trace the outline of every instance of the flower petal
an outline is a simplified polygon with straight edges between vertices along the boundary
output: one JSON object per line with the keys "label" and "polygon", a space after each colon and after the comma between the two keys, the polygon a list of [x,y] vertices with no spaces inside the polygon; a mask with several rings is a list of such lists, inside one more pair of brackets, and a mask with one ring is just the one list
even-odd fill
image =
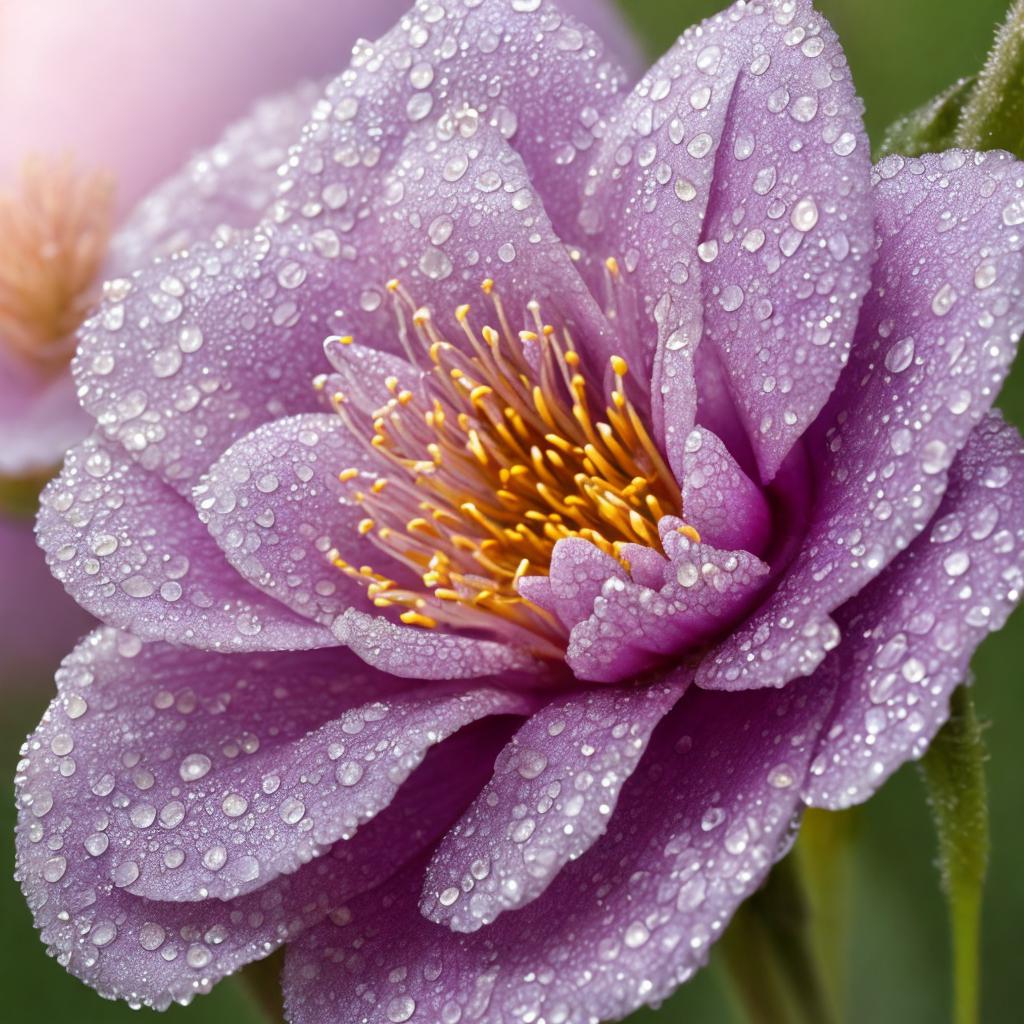
{"label": "flower petal", "polygon": [[341,547],[347,560],[356,565],[369,563],[388,573],[392,561],[357,533],[357,523],[366,515],[359,507],[344,501],[345,492],[338,478],[339,471],[354,466],[371,468],[362,449],[357,447],[338,415],[306,414],[267,423],[231,446],[196,487],[193,497],[200,516],[232,565],[252,585],[296,611],[328,626],[349,607],[372,609],[364,588],[336,569],[328,555],[332,547]]}
{"label": "flower petal", "polygon": [[991,404],[1012,360],[1024,322],[1024,258],[1022,164],[1005,154],[955,151],[914,160],[892,157],[878,165],[874,190],[880,245],[872,291],[865,303],[852,356],[829,406],[815,427],[812,455],[818,474],[816,503],[802,549],[774,594],[750,620],[705,661],[698,673],[698,685],[728,689],[780,685],[795,674],[810,674],[839,638],[828,614],[855,594],[909,544],[930,520],[946,487],[948,466]]}
{"label": "flower petal", "polygon": [[761,489],[743,472],[718,436],[702,427],[698,427],[686,438],[682,460],[682,489],[684,518],[698,531],[703,542],[725,550],[744,550],[756,555],[762,554],[771,533],[771,511]]}
{"label": "flower petal", "polygon": [[529,718],[497,759],[493,777],[467,812],[442,841],[429,866],[420,908],[425,916],[458,932],[472,932],[491,922],[504,911],[518,908],[540,897],[567,863],[579,857],[605,833],[622,787],[640,761],[654,728],[680,697],[690,677],[678,671],[672,677],[639,689],[603,688],[555,700]]}
{"label": "flower petal", "polygon": [[47,381],[41,381],[37,372],[18,362],[17,356],[5,350],[0,338],[0,435],[4,439],[0,449],[0,477],[18,478],[44,472],[48,474],[59,464],[66,450],[81,440],[90,431],[90,420],[78,406],[70,378],[66,375]]}
{"label": "flower petal", "polygon": [[565,659],[579,679],[614,682],[650,669],[666,656],[675,655],[721,636],[731,623],[744,616],[767,580],[769,567],[747,551],[721,551],[709,545],[694,542],[676,532],[682,521],[665,516],[660,523],[667,558],[660,588],[656,590],[614,576],[605,582],[587,617],[572,626]]}
{"label": "flower petal", "polygon": [[[311,410],[310,378],[321,366],[323,337],[341,326],[383,348],[398,348],[392,318],[381,305],[383,282],[408,265],[408,284],[431,283],[428,296],[443,307],[449,303],[445,287],[462,293],[449,307],[465,301],[465,279],[452,276],[455,262],[478,283],[491,264],[524,274],[534,233],[549,269],[557,255],[546,216],[561,222],[574,218],[579,182],[559,166],[559,154],[591,146],[623,79],[612,63],[601,59],[602,43],[544,3],[527,13],[493,0],[472,7],[450,0],[445,4],[421,3],[377,44],[358,48],[352,67],[331,84],[289,165],[293,170],[259,228],[199,245],[113,291],[100,314],[84,327],[76,371],[82,403],[104,430],[185,492],[217,453],[268,419]],[[429,216],[402,200],[405,191],[426,188],[416,178],[426,167],[442,192],[428,197],[437,210]],[[470,170],[468,158],[490,134],[510,141],[516,152],[498,153],[491,143]],[[458,250],[444,248],[454,227],[464,239],[475,228],[479,245]],[[581,283],[567,290],[552,281],[550,289],[582,302],[588,298]],[[526,240],[499,237],[513,223]],[[496,207],[508,215],[501,226],[490,220]],[[540,203],[529,183],[543,180]],[[471,200],[463,218],[459,204]]]}
{"label": "flower petal", "polygon": [[322,92],[322,85],[305,80],[286,92],[259,100],[247,115],[229,125],[215,145],[195,155],[179,170],[138,203],[111,241],[108,276],[123,275],[149,264],[155,256],[165,256],[199,242],[209,241],[220,226],[239,229],[253,226],[269,206],[281,181],[277,171],[286,159],[289,146],[294,143]]}
{"label": "flower petal", "polygon": [[957,685],[967,680],[970,657],[985,635],[1000,628],[1019,601],[1024,583],[1024,448],[1019,433],[994,414],[977,426],[952,467],[949,487],[932,525],[877,580],[841,610],[838,617],[845,639],[833,657],[841,664],[841,683],[832,717],[812,767],[804,799],[815,805],[838,809],[867,799],[905,760],[920,757],[948,716],[950,695]]}
{"label": "flower petal", "polygon": [[74,861],[56,883],[52,851],[33,839],[33,825],[20,847],[18,874],[48,950],[73,974],[105,996],[162,1009],[172,1001],[188,1002],[194,994],[208,992],[219,980],[248,962],[261,959],[328,915],[345,901],[378,885],[437,838],[485,782],[488,763],[508,730],[490,722],[471,726],[433,749],[404,785],[390,806],[353,836],[291,874],[279,876],[259,890],[234,899],[179,903],[138,897],[115,885],[107,875],[102,855]]}
{"label": "flower petal", "polygon": [[369,615],[352,607],[336,619],[332,626],[335,636],[369,665],[398,677],[421,681],[465,679],[512,673],[546,674],[549,669],[525,650],[512,644],[397,624],[379,615]]}
{"label": "flower petal", "polygon": [[433,687],[424,692],[369,668],[345,650],[266,655],[214,655],[159,644],[143,645],[128,635],[100,629],[80,645],[65,662],[58,677],[59,695],[26,749],[19,788],[26,823],[35,817],[52,850],[61,839],[65,860],[101,856],[107,879],[138,896],[179,901],[232,898],[255,890],[322,853],[333,842],[348,837],[387,806],[430,747],[475,720],[492,715],[524,713],[534,706],[532,699],[509,689]]}
{"label": "flower petal", "polygon": [[836,34],[807,1],[739,4],[687,32],[639,83],[616,117],[590,170],[581,224],[594,237],[590,247],[625,259],[631,283],[657,327],[658,348],[653,357],[652,395],[670,453],[681,445],[697,412],[692,360],[723,367],[731,394],[754,446],[763,478],[771,480],[792,445],[827,401],[848,354],[859,304],[868,287],[872,237],[868,147],[857,100]]}
{"label": "flower petal", "polygon": [[473,935],[449,934],[416,914],[421,874],[416,869],[349,904],[342,919],[318,925],[289,947],[284,979],[287,1013],[293,1024],[475,1019],[483,1024],[520,1024],[525,1018],[579,1024],[620,1018],[642,1004],[662,999],[706,961],[708,950],[739,903],[760,884],[775,859],[785,851],[809,756],[833,691],[816,680],[774,691],[740,694],[713,694],[691,689],[657,730],[644,760],[625,785],[607,833],[586,855],[564,869],[542,898]]}
{"label": "flower petal", "polygon": [[54,575],[83,607],[106,623],[130,630],[143,639],[161,640],[209,649],[239,651],[297,649],[335,645],[330,631],[303,618],[248,585],[227,562],[187,501],[125,454],[120,448],[94,436],[68,452],[62,473],[49,484],[42,495],[36,533]]}

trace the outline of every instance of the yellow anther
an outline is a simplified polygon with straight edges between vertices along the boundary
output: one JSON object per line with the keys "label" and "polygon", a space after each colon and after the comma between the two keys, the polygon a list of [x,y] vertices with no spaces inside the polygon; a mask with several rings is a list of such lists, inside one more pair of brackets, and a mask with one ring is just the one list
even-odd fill
{"label": "yellow anther", "polygon": [[701,537],[698,531],[692,526],[687,524],[677,529],[679,533],[695,543],[701,543]]}
{"label": "yellow anther", "polygon": [[470,304],[462,304],[457,307],[455,313],[456,319],[460,322],[464,322],[468,317],[470,310]]}
{"label": "yellow anther", "polygon": [[385,379],[385,386],[389,392],[394,393],[397,391],[399,384],[398,378],[394,376],[390,376]]}
{"label": "yellow anther", "polygon": [[566,364],[574,369],[579,366],[581,362],[579,355],[576,351],[570,350],[565,352],[563,357]]}
{"label": "yellow anther", "polygon": [[393,293],[397,292],[400,287],[400,281],[396,278],[391,278],[386,283],[386,288],[388,292]]}
{"label": "yellow anther", "polygon": [[628,372],[628,365],[625,359],[617,355],[613,355],[610,360],[611,366],[614,373],[620,378],[625,376]]}
{"label": "yellow anther", "polygon": [[619,277],[619,265],[617,259],[613,256],[609,256],[605,261],[605,265],[612,277]]}
{"label": "yellow anther", "polygon": [[438,625],[436,620],[428,616],[412,610],[408,610],[401,613],[400,618],[402,622],[408,625],[414,625],[429,629],[435,628]]}
{"label": "yellow anther", "polygon": [[494,281],[490,278],[485,278],[481,285],[481,288],[484,294],[489,295],[492,293],[494,286]]}
{"label": "yellow anther", "polygon": [[431,313],[428,307],[419,307],[413,314],[413,322],[418,326],[422,326],[428,323],[431,319]]}
{"label": "yellow anther", "polygon": [[339,343],[346,346],[350,345],[354,343],[354,337],[351,335],[345,335],[338,338]]}
{"label": "yellow anther", "polygon": [[371,518],[363,518],[358,524],[357,529],[360,535],[366,535],[374,529],[375,525],[375,521]]}
{"label": "yellow anther", "polygon": [[341,482],[347,482],[352,480],[359,476],[359,470],[353,467],[350,467],[339,473],[338,478]]}

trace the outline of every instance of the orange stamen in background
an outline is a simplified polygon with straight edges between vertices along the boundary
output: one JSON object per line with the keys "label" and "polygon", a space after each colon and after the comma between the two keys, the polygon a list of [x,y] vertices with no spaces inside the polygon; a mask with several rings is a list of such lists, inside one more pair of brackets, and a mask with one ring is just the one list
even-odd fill
{"label": "orange stamen in background", "polygon": [[0,193],[0,344],[5,344],[20,357],[45,373],[57,373],[65,367],[74,351],[74,333],[91,308],[99,292],[99,274],[106,255],[113,217],[113,179],[101,172],[79,173],[69,159],[51,160],[36,155],[25,160],[19,189]]}

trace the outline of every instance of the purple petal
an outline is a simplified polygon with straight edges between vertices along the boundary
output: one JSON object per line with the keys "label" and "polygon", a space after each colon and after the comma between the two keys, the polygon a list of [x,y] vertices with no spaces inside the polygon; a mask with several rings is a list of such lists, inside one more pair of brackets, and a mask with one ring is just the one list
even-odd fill
{"label": "purple petal", "polygon": [[763,552],[771,531],[771,512],[762,491],[741,469],[720,439],[708,430],[698,427],[686,438],[682,460],[682,488],[684,517],[700,534],[702,541],[724,550],[741,549],[758,555]]}
{"label": "purple petal", "polygon": [[0,694],[7,695],[16,689],[49,686],[61,652],[67,650],[95,625],[94,620],[67,595],[48,570],[42,553],[36,545],[31,522],[0,517],[0,564],[3,568],[0,577],[0,651],[3,657],[0,672]]}
{"label": "purple petal", "polygon": [[287,157],[288,147],[295,141],[322,92],[322,86],[306,80],[281,94],[261,99],[245,117],[229,125],[215,146],[196,154],[176,173],[166,180],[136,206],[111,241],[108,276],[126,274],[148,264],[155,256],[165,256],[199,242],[208,241],[221,226],[240,229],[255,225],[272,201],[281,180],[277,170]]}
{"label": "purple petal", "polygon": [[363,588],[332,565],[328,552],[338,546],[355,566],[368,563],[385,572],[392,571],[392,560],[359,535],[356,524],[366,515],[358,506],[344,501],[345,491],[337,476],[346,467],[367,465],[367,456],[356,445],[339,417],[332,414],[306,414],[268,423],[237,442],[217,461],[193,493],[199,515],[233,567],[251,584],[301,614],[329,626],[347,607],[372,608]]}
{"label": "purple petal", "polygon": [[138,896],[179,901],[232,898],[257,889],[315,857],[382,811],[430,747],[480,717],[527,712],[535,703],[522,694],[481,685],[473,690],[434,686],[424,691],[370,669],[345,650],[266,655],[215,655],[157,644],[143,646],[134,637],[98,630],[68,657],[58,676],[59,694],[27,748],[20,788],[25,823],[36,817],[51,850],[62,839],[65,859],[84,860],[94,841],[108,880]]}
{"label": "purple petal", "polygon": [[525,1019],[581,1024],[620,1018],[642,1004],[662,999],[706,961],[708,950],[739,903],[760,884],[775,859],[784,852],[799,805],[799,791],[822,718],[831,701],[831,687],[816,680],[773,691],[742,694],[713,694],[691,689],[655,733],[643,762],[625,785],[607,833],[586,855],[564,869],[543,897],[472,936],[447,933],[416,914],[421,872],[416,870],[349,904],[343,917],[313,928],[289,948],[284,981],[288,1014],[293,1024],[473,1019],[488,1024],[520,1024]]}
{"label": "purple petal", "polygon": [[652,393],[670,452],[682,444],[696,413],[692,362],[699,341],[701,362],[723,367],[731,393],[753,442],[764,479],[771,479],[789,449],[826,402],[847,356],[860,302],[868,286],[872,229],[869,197],[869,150],[860,119],[861,113],[839,43],[827,23],[804,1],[795,4],[737,5],[688,32],[640,82],[615,119],[590,170],[581,226],[594,237],[590,249],[625,259],[630,282],[658,329]]}
{"label": "purple petal", "polygon": [[952,690],[967,679],[970,657],[987,634],[1002,627],[1024,590],[1024,451],[1018,431],[993,414],[975,429],[952,467],[949,488],[931,526],[877,580],[838,613],[845,640],[834,656],[841,666],[841,683],[831,720],[814,762],[804,798],[814,805],[838,809],[867,799],[905,760],[920,757],[948,716]]}
{"label": "purple petal", "polygon": [[472,933],[504,912],[523,906],[542,895],[567,863],[578,858],[605,833],[623,784],[631,776],[647,746],[652,731],[681,695],[690,678],[679,671],[672,678],[643,688],[586,690],[548,704],[525,723],[498,758],[493,778],[435,852],[427,874],[420,911],[433,921],[446,922],[454,931]]}
{"label": "purple petal", "polygon": [[91,422],[77,404],[71,380],[67,375],[44,381],[35,370],[21,364],[15,355],[4,350],[0,338],[0,435],[3,439],[0,449],[0,477],[16,478],[51,472],[59,463],[65,451],[89,433]]}
{"label": "purple petal", "polygon": [[[346,900],[371,889],[436,840],[486,781],[487,767],[508,729],[482,722],[463,731],[432,750],[389,807],[354,835],[291,874],[279,876],[261,889],[236,899],[180,903],[140,898],[115,885],[108,876],[102,855],[75,860],[55,882],[57,868],[52,849],[32,840],[35,830],[28,825],[17,870],[44,942],[67,969],[105,996],[162,1009],[172,1001],[186,1002],[244,964],[261,958],[318,922]],[[101,840],[92,837],[93,850]]]}
{"label": "purple petal", "polygon": [[708,642],[745,614],[766,582],[769,567],[747,551],[720,551],[712,546],[693,542],[676,532],[681,521],[667,516],[661,522],[663,541],[668,556],[660,588],[656,590],[614,577],[607,579],[587,618],[572,626],[565,660],[580,679],[615,682],[648,669],[666,656],[674,655]]}
{"label": "purple petal", "polygon": [[394,623],[380,615],[369,615],[356,609],[349,609],[334,621],[332,628],[339,642],[346,645],[369,665],[395,676],[415,680],[449,680],[515,673],[547,674],[557,670],[546,666],[524,650],[512,644],[447,633]]}
{"label": "purple petal", "polygon": [[[532,289],[540,282],[573,305],[596,309],[547,223],[574,219],[579,182],[558,161],[592,144],[621,84],[621,74],[599,55],[599,39],[571,25],[545,3],[529,14],[489,0],[472,9],[456,3],[420,5],[378,44],[358,49],[353,67],[330,86],[289,165],[293,173],[281,183],[286,199],[272,206],[260,228],[201,246],[149,270],[110,296],[102,312],[85,327],[76,369],[81,399],[109,437],[118,439],[184,492],[208,466],[212,456],[268,419],[311,410],[310,379],[322,366],[321,342],[328,333],[355,333],[377,347],[397,349],[393,317],[381,305],[384,281],[396,273],[444,312],[467,300],[467,273],[476,287],[492,266]],[[510,139],[515,151],[498,147],[493,138]]]}
{"label": "purple petal", "polygon": [[187,501],[115,446],[93,436],[68,453],[62,473],[48,485],[42,496],[36,532],[53,574],[82,606],[105,622],[129,630],[144,639],[163,640],[209,649],[241,651],[308,648],[335,644],[330,631],[303,618],[249,586],[227,562]]}
{"label": "purple petal", "polygon": [[[600,595],[605,582],[613,579],[624,581],[628,579],[625,569],[618,561],[600,550],[588,540],[576,537],[557,540],[552,551],[549,575],[545,577],[523,577],[518,585],[521,594],[558,616],[564,625],[569,629],[590,615],[595,601]],[[546,580],[548,585],[539,584],[536,580]]]}
{"label": "purple petal", "polygon": [[705,661],[697,676],[698,685],[726,689],[780,685],[797,674],[810,674],[839,637],[828,615],[881,571],[927,525],[945,490],[949,464],[990,406],[1012,360],[1024,322],[1024,304],[1021,300],[1024,203],[1020,163],[1005,154],[953,152],[910,160],[892,157],[879,164],[874,188],[880,244],[872,291],[865,302],[851,360],[825,413],[815,428],[812,455],[818,473],[816,505],[801,551],[776,592],[755,616]]}

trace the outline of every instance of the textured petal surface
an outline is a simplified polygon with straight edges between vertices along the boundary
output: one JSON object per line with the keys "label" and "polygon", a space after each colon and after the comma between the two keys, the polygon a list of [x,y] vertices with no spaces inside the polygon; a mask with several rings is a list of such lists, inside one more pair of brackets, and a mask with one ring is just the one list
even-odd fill
{"label": "textured petal surface", "polygon": [[[355,896],[385,881],[394,871],[435,840],[485,781],[490,760],[509,730],[497,721],[470,727],[432,750],[389,806],[348,841],[342,841],[292,874],[280,876],[255,892],[226,901],[215,899],[182,903],[141,898],[112,883],[102,854],[77,862],[67,868],[74,878],[62,886],[54,883],[56,868],[52,851],[38,842],[39,830],[29,823],[18,872],[44,941],[67,969],[105,996],[159,1008],[210,990],[220,979],[246,963],[263,958]],[[102,844],[96,832],[90,842],[94,851]]]}
{"label": "textured petal surface", "polygon": [[281,179],[277,172],[287,157],[288,149],[297,139],[323,89],[315,83],[306,80],[282,94],[260,100],[244,118],[228,126],[215,145],[191,157],[182,169],[161,184],[136,206],[111,241],[108,275],[125,274],[148,265],[154,257],[164,256],[198,242],[208,241],[218,227],[245,228],[253,226],[271,203]]}
{"label": "textured petal surface", "polygon": [[415,680],[461,679],[520,672],[544,675],[554,671],[525,651],[510,644],[396,624],[379,615],[370,615],[355,609],[349,609],[335,620],[332,627],[337,639],[358,654],[367,664],[394,675]]}
{"label": "textured petal surface", "polygon": [[607,833],[586,855],[564,869],[542,898],[471,936],[450,934],[417,915],[421,873],[417,870],[349,905],[343,918],[317,926],[289,947],[284,981],[289,1019],[295,1024],[471,1020],[486,1024],[520,1024],[525,1019],[581,1024],[620,1018],[641,1004],[662,999],[706,961],[708,950],[739,902],[760,884],[772,863],[784,851],[812,747],[833,691],[817,680],[795,684],[781,692],[714,694],[691,689],[657,730],[644,759],[625,787]]}
{"label": "textured petal surface", "polygon": [[336,414],[309,414],[278,420],[264,425],[234,444],[211,469],[194,491],[194,500],[200,516],[234,568],[251,584],[302,614],[328,625],[348,607],[372,608],[364,587],[353,582],[331,563],[328,554],[332,547],[340,547],[353,565],[372,564],[387,573],[391,568],[389,559],[357,534],[357,524],[366,514],[357,506],[343,501],[345,494],[337,473],[366,459]]}
{"label": "textured petal surface", "polygon": [[652,731],[681,695],[689,679],[678,672],[674,678],[645,687],[581,692],[553,702],[529,718],[499,757],[491,780],[437,850],[427,872],[421,911],[432,920],[446,923],[457,932],[472,932],[491,922],[502,912],[521,907],[542,895],[565,864],[581,856],[605,832],[623,786],[645,751]]}
{"label": "textured petal surface", "polygon": [[837,617],[845,639],[832,658],[839,661],[841,681],[834,712],[814,762],[805,797],[812,804],[834,809],[866,800],[906,759],[920,757],[948,716],[950,694],[967,677],[970,657],[988,632],[1001,628],[1024,591],[1024,449],[1018,432],[993,415],[977,427],[952,467],[949,487],[933,523],[872,585],[841,609]]}
{"label": "textured petal surface", "polygon": [[[451,0],[445,5],[423,2],[377,45],[359,48],[352,68],[330,85],[281,184],[287,200],[274,205],[259,229],[219,240],[146,272],[86,327],[76,369],[83,403],[109,434],[183,490],[234,440],[269,419],[311,409],[310,377],[323,367],[320,345],[328,333],[354,333],[381,347],[397,347],[392,315],[382,305],[384,281],[401,271],[410,286],[429,283],[429,298],[443,308],[466,300],[465,279],[452,274],[456,264],[478,284],[490,267],[546,281],[527,253],[532,248],[546,252],[549,272],[557,252],[544,213],[564,221],[574,214],[578,185],[575,175],[560,169],[556,156],[589,147],[621,85],[621,74],[599,56],[601,43],[543,3],[528,11],[491,0],[471,8]],[[509,139],[519,157],[482,143],[489,134]],[[550,288],[582,301],[589,299],[579,281],[574,288]],[[502,232],[492,223],[497,210],[505,221]],[[544,209],[529,185],[531,179],[543,195]],[[446,291],[456,287],[461,297],[450,302]]]}
{"label": "textured petal surface", "polygon": [[[108,881],[137,895],[172,900],[228,899],[257,889],[323,852],[331,843],[349,836],[387,806],[430,747],[480,717],[530,711],[530,700],[508,688],[411,690],[398,680],[366,667],[352,653],[341,650],[268,655],[213,655],[159,644],[143,645],[128,635],[98,630],[68,657],[58,677],[59,695],[25,751],[19,792],[25,823],[38,819],[45,850],[62,848],[65,867],[99,856]],[[69,870],[65,885],[75,885],[75,870]]]}
{"label": "textured petal surface", "polygon": [[868,285],[871,238],[868,147],[850,77],[837,38],[809,2],[737,5],[690,31],[643,78],[616,117],[590,170],[581,225],[594,236],[591,246],[623,260],[644,308],[657,326],[658,344],[653,385],[656,418],[662,415],[669,455],[683,444],[696,412],[692,362],[699,342],[703,352],[697,356],[722,369],[751,438],[765,479],[773,476],[789,448],[823,406],[838,378],[853,336],[858,305]]}
{"label": "textured petal surface", "polygon": [[94,436],[69,452],[62,473],[45,488],[36,531],[52,572],[83,607],[106,623],[130,630],[144,639],[162,640],[218,650],[296,649],[334,645],[330,631],[303,618],[248,585],[227,562],[188,502],[116,447]]}
{"label": "textured petal surface", "polygon": [[587,617],[572,627],[565,660],[580,679],[615,682],[650,668],[663,658],[711,641],[748,611],[767,579],[769,567],[746,551],[720,551],[710,545],[696,543],[676,532],[682,521],[666,516],[660,524],[666,555],[661,586],[656,590],[616,577],[607,578]]}
{"label": "textured petal surface", "polygon": [[895,156],[879,164],[874,191],[880,240],[872,291],[865,303],[851,360],[826,411],[816,426],[818,492],[809,530],[797,559],[767,604],[702,664],[697,683],[722,688],[780,685],[797,674],[810,674],[839,637],[828,614],[855,594],[915,538],[931,518],[945,490],[948,467],[976,423],[986,414],[1012,360],[1024,322],[1021,294],[1024,277],[1024,189],[1021,164],[1005,154],[953,152],[910,161]]}
{"label": "textured petal surface", "polygon": [[699,426],[686,438],[682,463],[682,490],[684,515],[687,522],[697,530],[703,542],[724,550],[745,550],[757,555],[761,554],[768,540],[772,525],[770,508],[760,488],[743,472],[718,436]]}

